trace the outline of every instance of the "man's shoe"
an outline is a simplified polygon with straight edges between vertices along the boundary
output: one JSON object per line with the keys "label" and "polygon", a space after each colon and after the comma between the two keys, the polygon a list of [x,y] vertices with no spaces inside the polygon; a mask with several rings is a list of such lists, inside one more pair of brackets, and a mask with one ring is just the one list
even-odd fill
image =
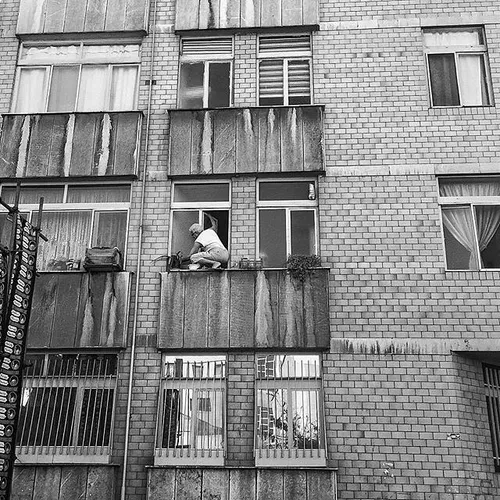
{"label": "man's shoe", "polygon": [[219,269],[221,267],[221,263],[219,262],[214,262],[212,265],[212,269]]}
{"label": "man's shoe", "polygon": [[201,265],[197,263],[192,263],[194,264],[190,264],[188,268],[190,270],[195,270],[200,269]]}

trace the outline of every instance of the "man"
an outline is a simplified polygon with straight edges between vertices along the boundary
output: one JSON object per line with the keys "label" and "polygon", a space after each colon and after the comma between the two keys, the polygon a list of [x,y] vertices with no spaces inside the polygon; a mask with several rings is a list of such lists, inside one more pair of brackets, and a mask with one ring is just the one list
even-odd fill
{"label": "man", "polygon": [[192,263],[189,268],[192,269],[198,269],[203,266],[208,266],[214,269],[220,268],[222,264],[228,263],[229,255],[227,250],[222,243],[216,232],[217,228],[217,223],[216,219],[206,213],[212,223],[212,227],[208,229],[204,230],[200,224],[192,224],[189,229],[190,234],[195,240],[194,244],[189,255]]}

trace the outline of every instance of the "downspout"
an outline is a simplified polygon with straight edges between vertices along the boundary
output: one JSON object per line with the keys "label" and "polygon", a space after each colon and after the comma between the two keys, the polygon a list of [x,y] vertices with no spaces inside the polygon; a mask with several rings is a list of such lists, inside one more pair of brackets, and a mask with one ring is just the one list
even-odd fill
{"label": "downspout", "polygon": [[120,500],[126,500],[126,494],[127,466],[128,464],[129,444],[133,383],[133,377],[134,373],[138,316],[140,274],[142,267],[141,262],[143,237],[144,215],[146,188],[146,179],[149,148],[149,137],[151,116],[151,112],[154,69],[154,61],[156,30],[157,0],[154,0],[151,40],[150,70],[149,75],[147,110],[144,153],[141,180],[141,194],[139,224],[135,290],[131,348],[127,402],[125,435],[122,479]]}

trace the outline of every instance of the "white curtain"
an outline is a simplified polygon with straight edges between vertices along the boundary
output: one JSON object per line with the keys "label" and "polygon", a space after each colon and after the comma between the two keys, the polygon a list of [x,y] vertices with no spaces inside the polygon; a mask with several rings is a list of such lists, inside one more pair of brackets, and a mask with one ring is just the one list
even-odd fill
{"label": "white curtain", "polygon": [[108,65],[87,65],[82,67],[81,77],[80,81],[77,110],[80,111],[102,111],[106,109],[106,90]]}
{"label": "white curtain", "polygon": [[44,107],[45,95],[46,77],[47,73],[46,68],[21,68],[19,75],[19,83],[17,89],[17,97],[14,112],[19,113],[37,113],[45,111]]}
{"label": "white curtain", "polygon": [[135,109],[135,102],[138,66],[116,66],[112,68],[111,98],[110,109],[116,111],[127,111]]}
{"label": "white curtain", "polygon": [[483,60],[483,56],[479,54],[460,54],[458,60],[458,71],[462,104],[468,106],[485,105],[489,104],[486,90]]}

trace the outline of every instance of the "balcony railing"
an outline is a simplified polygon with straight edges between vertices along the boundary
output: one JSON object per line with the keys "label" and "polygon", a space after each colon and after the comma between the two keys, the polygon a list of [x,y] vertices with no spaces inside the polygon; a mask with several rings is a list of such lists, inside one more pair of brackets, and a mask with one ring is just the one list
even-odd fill
{"label": "balcony railing", "polygon": [[158,339],[160,348],[194,349],[199,348],[328,348],[330,342],[328,296],[328,269],[316,269],[302,282],[293,278],[284,270],[252,271],[232,270],[216,272],[176,271],[162,274],[160,325]]}
{"label": "balcony railing", "polygon": [[316,172],[324,170],[322,106],[298,106],[294,107],[277,107],[239,108],[208,110],[170,110],[170,153],[169,176],[184,175],[235,174],[297,172]]}
{"label": "balcony railing", "polygon": [[196,30],[230,28],[284,27],[289,26],[309,26],[318,25],[319,21],[318,9],[319,5],[318,0],[244,0],[240,2],[223,0],[176,0],[176,12],[175,29],[179,31],[184,30]]}
{"label": "balcony railing", "polygon": [[149,6],[149,0],[103,0],[95,1],[61,0],[21,0],[16,34],[63,33],[97,32],[116,31],[146,31],[147,14]]}
{"label": "balcony railing", "polygon": [[46,114],[30,115],[9,114],[3,116],[0,144],[0,177],[9,178],[40,177],[100,176],[115,175],[135,175],[139,143],[140,126],[142,116],[140,112]]}
{"label": "balcony railing", "polygon": [[126,337],[129,294],[130,272],[91,273],[69,272],[43,273],[36,279],[27,340],[28,348],[58,348],[103,347],[126,347]]}

